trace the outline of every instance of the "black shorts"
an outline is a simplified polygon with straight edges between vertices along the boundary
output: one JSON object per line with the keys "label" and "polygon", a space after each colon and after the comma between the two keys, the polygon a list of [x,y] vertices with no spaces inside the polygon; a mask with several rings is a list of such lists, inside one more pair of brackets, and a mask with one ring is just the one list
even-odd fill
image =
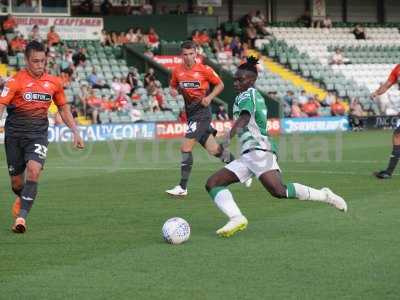
{"label": "black shorts", "polygon": [[16,176],[23,173],[26,167],[26,163],[30,160],[40,163],[43,168],[47,155],[48,138],[43,136],[43,137],[38,136],[34,137],[22,137],[6,136],[4,141],[6,153],[8,169],[10,176]]}
{"label": "black shorts", "polygon": [[194,139],[198,142],[204,147],[207,140],[210,135],[216,136],[217,132],[211,125],[210,121],[208,120],[195,120],[191,121],[188,121],[188,128],[186,132],[185,137],[189,139]]}

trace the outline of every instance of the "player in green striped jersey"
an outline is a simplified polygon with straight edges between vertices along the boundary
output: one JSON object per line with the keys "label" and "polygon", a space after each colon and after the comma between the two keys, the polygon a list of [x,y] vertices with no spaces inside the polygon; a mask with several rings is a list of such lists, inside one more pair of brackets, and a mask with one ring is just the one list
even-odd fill
{"label": "player in green striped jersey", "polygon": [[225,138],[225,148],[229,145],[231,139],[237,135],[241,144],[241,156],[212,175],[206,183],[206,189],[218,207],[229,219],[228,223],[217,231],[218,235],[228,237],[239,231],[244,230],[249,222],[239,209],[227,187],[231,184],[239,182],[244,182],[255,175],[271,195],[278,198],[294,198],[300,200],[308,200],[325,202],[343,211],[347,211],[347,205],[343,198],[335,194],[328,188],[316,189],[297,183],[282,183],[281,172],[277,162],[277,150],[267,133],[267,109],[264,98],[254,87],[258,75],[256,66],[259,61],[253,57],[249,57],[246,63],[240,65],[234,77],[234,87],[239,93],[234,102],[233,113],[236,120],[232,128]]}

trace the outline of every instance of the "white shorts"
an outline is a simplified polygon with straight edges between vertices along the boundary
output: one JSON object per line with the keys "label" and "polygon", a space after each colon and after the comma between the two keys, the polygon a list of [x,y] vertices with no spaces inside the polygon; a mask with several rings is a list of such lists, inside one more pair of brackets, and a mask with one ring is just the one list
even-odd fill
{"label": "white shorts", "polygon": [[254,176],[259,177],[264,173],[272,170],[276,170],[280,171],[276,156],[274,153],[267,151],[255,150],[248,153],[241,155],[240,158],[233,161],[224,167],[234,173],[242,183]]}

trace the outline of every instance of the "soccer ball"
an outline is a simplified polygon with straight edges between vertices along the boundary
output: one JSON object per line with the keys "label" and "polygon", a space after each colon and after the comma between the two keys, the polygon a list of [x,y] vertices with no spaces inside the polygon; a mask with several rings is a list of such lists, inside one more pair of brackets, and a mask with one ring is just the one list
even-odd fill
{"label": "soccer ball", "polygon": [[178,217],[173,217],[175,218],[168,219],[164,224],[162,228],[162,233],[164,240],[168,243],[177,245],[183,243],[189,239],[190,235],[190,227],[187,221],[183,219]]}

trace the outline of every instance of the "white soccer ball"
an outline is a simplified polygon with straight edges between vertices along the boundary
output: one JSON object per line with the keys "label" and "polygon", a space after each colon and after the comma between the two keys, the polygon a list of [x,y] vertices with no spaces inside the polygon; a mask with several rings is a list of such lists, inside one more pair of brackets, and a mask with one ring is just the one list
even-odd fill
{"label": "white soccer ball", "polygon": [[165,241],[171,244],[175,244],[175,245],[183,243],[189,239],[190,235],[190,226],[187,221],[183,219],[178,217],[173,217],[175,218],[168,219],[164,224],[162,228],[162,234]]}

